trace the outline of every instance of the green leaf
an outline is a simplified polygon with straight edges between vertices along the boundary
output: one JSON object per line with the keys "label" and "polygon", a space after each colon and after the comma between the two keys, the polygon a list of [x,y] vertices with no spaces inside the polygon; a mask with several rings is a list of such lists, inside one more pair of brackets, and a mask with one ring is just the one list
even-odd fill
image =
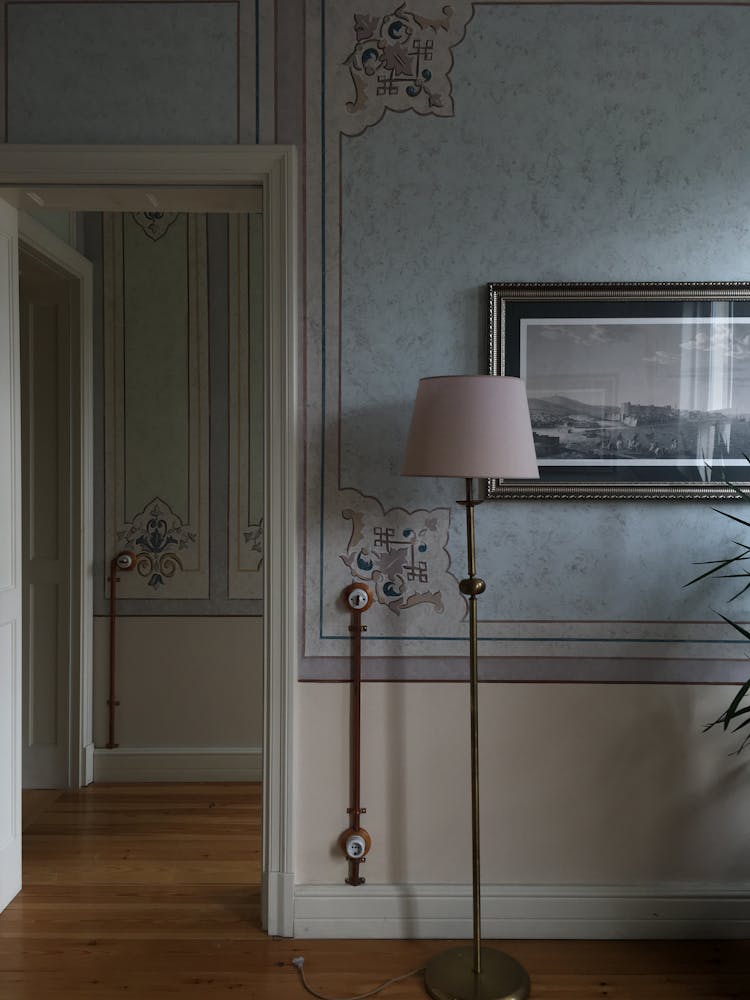
{"label": "green leaf", "polygon": [[745,489],[730,481],[727,481],[725,476],[724,483],[728,486],[743,499],[747,500],[749,497],[748,491]]}
{"label": "green leaf", "polygon": [[[730,603],[735,600],[743,594],[750,589],[750,581],[745,586],[738,591],[731,599],[730,597]],[[738,576],[740,575],[736,574]]]}
{"label": "green leaf", "polygon": [[[750,641],[750,633],[745,628],[719,612],[714,612],[720,617],[746,638]],[[750,684],[750,680],[748,680],[745,686],[745,690]]]}
{"label": "green leaf", "polygon": [[[743,554],[722,560],[714,562],[712,568],[706,571],[682,586],[686,587],[689,586],[714,574],[728,566],[747,557]],[[707,563],[698,563],[695,565],[707,565]]]}
{"label": "green leaf", "polygon": [[745,707],[736,709],[732,714],[732,718],[738,718],[742,716],[750,713],[750,706]]}
{"label": "green leaf", "polygon": [[[724,719],[724,730],[726,731],[734,715],[735,711],[747,693],[750,688],[750,679],[748,679],[740,688],[725,714]],[[746,636],[748,633],[741,629]],[[735,623],[728,622],[736,627]]]}
{"label": "green leaf", "polygon": [[[746,527],[750,527],[750,522],[728,512],[713,507],[714,511]],[[741,491],[737,490],[745,500],[750,501],[750,494],[744,493]]]}

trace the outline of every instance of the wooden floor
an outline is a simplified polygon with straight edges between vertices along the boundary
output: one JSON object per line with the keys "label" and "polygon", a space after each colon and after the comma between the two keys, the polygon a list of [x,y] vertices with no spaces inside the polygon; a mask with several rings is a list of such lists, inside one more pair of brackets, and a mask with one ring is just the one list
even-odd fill
{"label": "wooden floor", "polygon": [[[145,1000],[175,997],[204,1000],[231,995],[244,1000],[299,1000],[306,996],[290,959],[303,953],[306,973],[315,989],[335,997],[349,996],[419,966],[446,942],[334,941],[295,941],[267,938],[259,928],[260,788],[254,785],[93,786],[79,793],[33,793],[25,798],[24,891],[0,917],[0,1000]],[[555,942],[519,941],[504,944],[531,972],[533,1000],[726,1000],[750,1000],[750,942]],[[420,976],[388,989],[382,997],[403,1000],[425,996]]]}

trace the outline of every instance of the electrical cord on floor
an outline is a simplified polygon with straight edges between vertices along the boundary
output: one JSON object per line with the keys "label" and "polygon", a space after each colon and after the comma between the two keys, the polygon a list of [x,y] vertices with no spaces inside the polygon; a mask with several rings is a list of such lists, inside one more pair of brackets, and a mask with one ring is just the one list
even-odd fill
{"label": "electrical cord on floor", "polygon": [[309,985],[304,970],[304,957],[300,956],[293,959],[291,964],[295,966],[299,971],[302,983],[307,992],[320,1000],[365,1000],[370,997],[374,996],[389,987],[405,980],[424,971],[424,967],[420,967],[395,978],[389,980],[369,991],[352,997],[332,998],[316,991]]}

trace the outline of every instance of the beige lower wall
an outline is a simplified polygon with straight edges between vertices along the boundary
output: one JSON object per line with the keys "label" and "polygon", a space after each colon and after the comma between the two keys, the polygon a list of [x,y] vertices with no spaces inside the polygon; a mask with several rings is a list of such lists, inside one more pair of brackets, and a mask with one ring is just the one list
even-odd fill
{"label": "beige lower wall", "polygon": [[[120,703],[116,718],[116,741],[122,748],[259,748],[262,744],[263,711],[262,706],[263,620],[256,617],[148,617],[120,617],[117,622],[117,695]],[[94,734],[96,747],[105,747],[108,739],[108,674],[109,618],[96,618],[94,632]]]}
{"label": "beige lower wall", "polygon": [[[750,781],[746,758],[729,756],[737,741],[717,731],[704,735],[701,728],[727,706],[733,687],[636,685],[485,684],[480,686],[481,726],[482,879],[486,883],[614,885],[633,882],[736,883],[749,879]],[[365,872],[368,884],[471,883],[468,759],[468,692],[461,684],[371,684],[363,686],[362,804],[368,809],[362,822],[374,840]],[[347,824],[349,687],[344,684],[298,684],[298,774],[297,884],[340,884],[347,871],[335,842]]]}

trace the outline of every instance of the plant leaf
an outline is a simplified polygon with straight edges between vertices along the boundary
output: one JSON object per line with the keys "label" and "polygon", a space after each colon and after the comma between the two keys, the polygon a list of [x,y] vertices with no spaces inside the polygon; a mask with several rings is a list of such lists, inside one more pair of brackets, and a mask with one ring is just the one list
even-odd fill
{"label": "plant leaf", "polygon": [[[711,568],[683,585],[685,587],[689,586],[705,578],[714,574],[728,566],[746,557],[744,553],[739,555],[719,561],[716,561]],[[706,565],[709,563],[699,563],[695,565]]]}
{"label": "plant leaf", "polygon": [[[717,508],[713,508],[714,511],[746,527],[750,527],[750,522],[728,512]],[[737,489],[737,491],[746,501],[750,500],[750,495]]]}
{"label": "plant leaf", "polygon": [[[735,600],[747,591],[750,587],[750,581],[745,586],[738,591],[731,599],[730,597],[730,603]],[[739,574],[736,575],[739,576]]]}
{"label": "plant leaf", "polygon": [[750,688],[750,679],[748,679],[740,688],[726,712],[724,716],[724,723],[723,728],[726,731],[731,721],[738,706],[747,693]]}
{"label": "plant leaf", "polygon": [[[733,621],[719,612],[715,612],[726,622],[734,628],[747,639],[750,640],[750,632],[738,623]],[[750,680],[748,680],[744,686],[745,690],[750,684]]]}

